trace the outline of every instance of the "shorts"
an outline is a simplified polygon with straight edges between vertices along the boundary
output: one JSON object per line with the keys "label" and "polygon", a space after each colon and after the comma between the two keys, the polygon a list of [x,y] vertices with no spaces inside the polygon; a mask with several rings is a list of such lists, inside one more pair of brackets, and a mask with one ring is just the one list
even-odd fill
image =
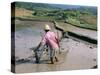
{"label": "shorts", "polygon": [[51,49],[50,52],[50,57],[58,57],[59,51],[59,49]]}

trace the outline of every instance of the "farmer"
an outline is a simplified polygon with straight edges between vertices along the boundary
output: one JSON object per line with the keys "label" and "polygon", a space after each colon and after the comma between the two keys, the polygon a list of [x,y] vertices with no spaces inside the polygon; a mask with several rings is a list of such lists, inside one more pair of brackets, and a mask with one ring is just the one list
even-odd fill
{"label": "farmer", "polygon": [[54,58],[58,63],[58,57],[59,45],[59,41],[56,33],[52,32],[50,26],[46,24],[44,29],[45,33],[42,38],[41,43],[40,41],[40,45],[43,45],[41,46],[45,45],[49,46],[50,50],[50,58],[52,65],[54,62]]}

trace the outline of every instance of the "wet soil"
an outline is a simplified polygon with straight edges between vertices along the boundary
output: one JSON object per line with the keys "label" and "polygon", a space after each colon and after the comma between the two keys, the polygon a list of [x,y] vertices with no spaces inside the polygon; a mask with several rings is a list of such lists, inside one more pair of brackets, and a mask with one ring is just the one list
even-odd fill
{"label": "wet soil", "polygon": [[[51,27],[53,31],[57,32],[57,29],[56,31],[53,25],[54,24],[50,22],[46,22],[30,21],[21,21],[17,20],[16,23],[15,41],[15,50],[16,64],[15,69],[16,67],[16,73],[22,73],[35,72],[39,72],[54,71],[71,70],[86,69],[90,69],[97,65],[97,47],[90,43],[87,44],[81,41],[77,41],[72,39],[73,38],[63,38],[61,42],[60,41],[61,49],[60,47],[61,51],[61,54],[59,54],[59,62],[55,62],[54,64],[51,64],[49,59],[48,55],[45,54],[42,56],[39,64],[35,63],[34,53],[32,52],[31,48],[36,47],[39,43],[41,41],[41,37],[44,32],[44,30],[43,32],[44,26],[45,24],[49,24]],[[60,37],[61,35],[61,34],[58,30]]]}

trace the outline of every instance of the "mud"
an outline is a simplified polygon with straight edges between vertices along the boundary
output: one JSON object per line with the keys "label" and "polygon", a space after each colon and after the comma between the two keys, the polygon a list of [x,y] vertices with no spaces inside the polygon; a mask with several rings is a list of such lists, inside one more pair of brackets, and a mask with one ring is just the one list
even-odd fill
{"label": "mud", "polygon": [[[66,38],[62,39],[61,43],[60,41],[61,48],[60,48],[62,53],[60,54],[59,55],[59,62],[55,62],[54,64],[51,64],[49,59],[48,55],[44,55],[42,56],[39,64],[35,63],[34,52],[33,54],[31,48],[36,47],[39,43],[41,41],[41,37],[44,32],[43,30],[44,26],[44,24],[49,24],[51,27],[53,31],[57,32],[57,29],[56,31],[53,25],[54,24],[50,22],[46,22],[30,21],[19,21],[19,19],[16,23],[15,41],[15,50],[16,64],[15,69],[16,67],[16,73],[22,73],[35,72],[39,72],[54,71],[71,70],[86,69],[90,69],[97,65],[97,47],[92,45],[91,43],[89,44],[85,44],[84,42],[76,41],[70,38]],[[59,34],[60,37],[61,35],[61,34],[58,30]],[[95,58],[95,62],[94,60]],[[19,26],[20,25],[22,26]]]}

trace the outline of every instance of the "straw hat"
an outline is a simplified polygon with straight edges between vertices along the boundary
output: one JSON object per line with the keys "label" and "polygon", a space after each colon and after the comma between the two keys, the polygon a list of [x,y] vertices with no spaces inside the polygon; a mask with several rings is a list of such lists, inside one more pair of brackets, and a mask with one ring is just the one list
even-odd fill
{"label": "straw hat", "polygon": [[47,30],[51,30],[50,26],[46,24],[44,29]]}

